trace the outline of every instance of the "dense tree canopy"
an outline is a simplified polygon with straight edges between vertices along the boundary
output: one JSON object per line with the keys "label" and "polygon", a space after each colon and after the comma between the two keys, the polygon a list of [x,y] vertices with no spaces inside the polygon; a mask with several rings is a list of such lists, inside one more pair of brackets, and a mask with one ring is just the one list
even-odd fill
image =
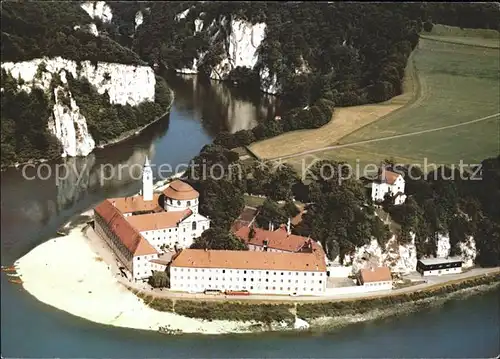
{"label": "dense tree canopy", "polygon": [[234,235],[226,230],[222,229],[218,227],[208,229],[202,233],[201,237],[195,239],[191,247],[193,249],[200,249],[223,250],[248,250],[248,248],[245,243],[244,243]]}
{"label": "dense tree canopy", "polygon": [[79,2],[39,2],[3,2],[1,12],[2,30],[2,61],[24,61],[47,56],[52,57],[60,56],[72,60],[89,60],[94,61],[117,62],[129,64],[145,64],[136,54],[128,48],[122,46],[108,36],[101,36],[97,37],[87,31],[90,23],[95,22],[80,6]]}
{"label": "dense tree canopy", "polygon": [[[254,69],[235,68],[227,80],[238,82],[244,86],[269,79],[258,76],[261,70],[267,69],[271,78],[276,75],[283,93],[292,104],[299,105],[310,104],[323,97],[343,106],[385,100],[400,93],[407,58],[418,41],[418,35],[424,24],[440,23],[454,26],[478,28],[499,28],[500,11],[495,4],[407,3],[362,3],[224,2],[186,2],[131,3],[126,5],[114,4],[113,9],[119,15],[113,18],[120,26],[120,34],[127,34],[130,39],[134,11],[141,10],[145,15],[144,23],[139,27],[134,35],[132,48],[151,63],[161,63],[171,68],[191,67],[194,59],[198,59],[198,70],[208,74],[225,55],[226,49],[225,39],[231,32],[231,22],[222,19],[243,19],[252,23],[265,22],[267,35],[258,50],[258,61]],[[195,31],[196,19],[203,21],[204,27]]]}

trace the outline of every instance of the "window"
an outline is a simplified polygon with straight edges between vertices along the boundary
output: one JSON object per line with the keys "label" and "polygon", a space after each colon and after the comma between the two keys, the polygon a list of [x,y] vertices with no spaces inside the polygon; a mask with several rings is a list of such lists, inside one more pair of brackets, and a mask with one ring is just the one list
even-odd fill
{"label": "window", "polygon": [[179,201],[177,201],[177,205],[181,205],[181,202]]}
{"label": "window", "polygon": [[192,230],[196,230],[197,228],[197,224],[194,220],[192,223]]}
{"label": "window", "polygon": [[223,268],[222,273],[225,273],[225,270]]}
{"label": "window", "polygon": [[246,272],[248,271],[244,270],[244,274],[248,273]]}
{"label": "window", "polygon": [[187,206],[191,206],[191,202],[189,201],[187,201]]}
{"label": "window", "polygon": [[281,275],[284,275],[284,272],[281,272]]}

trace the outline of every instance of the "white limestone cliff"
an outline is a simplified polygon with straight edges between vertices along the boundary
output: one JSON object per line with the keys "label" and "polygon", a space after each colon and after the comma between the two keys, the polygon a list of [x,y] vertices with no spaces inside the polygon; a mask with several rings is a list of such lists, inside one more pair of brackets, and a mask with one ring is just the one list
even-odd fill
{"label": "white limestone cliff", "polygon": [[440,258],[444,258],[448,256],[450,252],[451,247],[449,239],[450,238],[441,234],[438,234],[438,239],[436,245],[437,249],[436,250],[436,256]]}
{"label": "white limestone cliff", "polygon": [[473,267],[474,265],[474,261],[476,257],[477,253],[476,247],[476,243],[473,237],[469,236],[466,242],[460,242],[458,246],[461,254],[461,257],[463,261],[463,267],[468,268]]}
{"label": "white limestone cliff", "polygon": [[[62,157],[71,156],[87,156],[95,147],[95,142],[91,135],[89,134],[85,117],[80,112],[79,108],[72,96],[70,91],[61,86],[57,86],[54,90],[55,102],[53,109],[53,113],[49,119],[48,124],[49,130],[60,140],[63,147],[63,152]],[[61,95],[69,98],[70,105],[65,104],[61,99]]]}
{"label": "white limestone cliff", "polygon": [[[224,80],[232,70],[238,67],[243,67],[253,69],[258,62],[258,49],[265,37],[266,23],[260,23],[252,24],[247,21],[239,19],[230,19],[222,18],[218,25],[213,20],[210,24],[206,24],[200,19],[195,19],[194,23],[195,27],[195,34],[201,31],[206,31],[212,35],[211,37],[212,44],[219,40],[220,31],[216,31],[216,26],[227,28],[231,29],[229,35],[223,40],[225,56],[211,71],[210,78],[217,80]],[[280,90],[275,73],[271,76],[268,69],[264,69],[259,72],[263,83],[261,91],[271,94],[277,94]],[[188,68],[177,69],[178,72],[186,74],[196,74],[198,64],[202,63],[205,55],[200,53],[193,61],[192,67]],[[185,19],[191,9],[187,9],[175,16],[176,22]]]}
{"label": "white limestone cliff", "polygon": [[143,23],[144,17],[142,11],[138,11],[135,16],[135,29],[136,29]]}
{"label": "white limestone cliff", "polygon": [[[399,244],[395,235],[387,243],[383,250],[376,240],[372,239],[369,244],[358,248],[349,256],[344,259],[344,264],[352,264],[352,274],[357,273],[360,269],[372,266],[388,266],[392,272],[407,274],[416,270],[417,258],[417,252],[415,244],[415,233],[410,233],[412,239],[409,244]],[[464,268],[468,268],[474,266],[474,262],[476,255],[476,247],[473,237],[469,237],[467,242],[459,243],[460,255],[458,256],[462,259]],[[451,247],[448,236],[439,234],[437,244],[437,257],[445,258],[449,256]]]}
{"label": "white limestone cliff", "polygon": [[[153,70],[150,67],[98,62],[96,67],[89,61],[83,61],[79,65],[74,61],[58,57],[54,58],[42,58],[21,62],[7,62],[1,64],[1,68],[12,75],[15,79],[23,80],[18,89],[30,93],[33,87],[49,92],[51,82],[55,74],[59,74],[64,85],[54,88],[55,102],[51,116],[48,120],[48,128],[62,143],[64,151],[62,156],[86,156],[95,148],[95,142],[88,131],[86,118],[79,112],[78,99],[74,99],[68,86],[66,79],[68,72],[75,78],[85,77],[97,90],[101,94],[108,93],[110,103],[115,104],[136,106],[144,101],[155,101],[155,86],[156,82]],[[69,105],[61,100],[61,96],[69,100]]]}
{"label": "white limestone cliff", "polygon": [[111,8],[107,5],[105,1],[88,1],[81,4],[81,8],[87,12],[92,19],[97,18],[106,23],[111,22],[113,16]]}

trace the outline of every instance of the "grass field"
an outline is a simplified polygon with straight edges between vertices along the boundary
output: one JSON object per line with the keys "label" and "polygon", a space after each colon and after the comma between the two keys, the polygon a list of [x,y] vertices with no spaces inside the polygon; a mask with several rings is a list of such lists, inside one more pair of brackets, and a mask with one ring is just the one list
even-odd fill
{"label": "grass field", "polygon": [[[326,159],[343,160],[353,164],[377,163],[386,158],[393,158],[404,163],[416,163],[423,164],[425,159],[429,162],[444,164],[458,163],[461,158],[466,163],[476,163],[487,157],[497,155],[499,151],[500,116],[458,127],[389,140],[379,140],[387,136],[393,136],[458,124],[495,114],[500,112],[500,87],[499,82],[500,54],[498,49],[454,43],[449,38],[460,36],[450,31],[444,32],[438,29],[438,35],[431,33],[436,39],[443,33],[445,42],[422,38],[413,54],[419,83],[417,98],[398,110],[356,130],[339,139],[334,139],[329,145],[343,145],[348,147],[319,151],[311,154],[294,157],[286,160],[299,170],[316,159]],[[487,41],[495,41],[487,30],[490,37],[482,38],[471,36],[463,36],[464,41],[482,45]],[[355,144],[359,142],[373,139],[378,141],[365,144]]]}
{"label": "grass field", "polygon": [[311,149],[324,147],[331,144],[352,132],[377,120],[401,108],[411,100],[416,90],[415,74],[413,61],[411,55],[406,70],[403,94],[383,103],[340,108],[336,108],[332,119],[329,123],[318,129],[306,130],[300,130],[286,133],[273,138],[257,142],[249,146],[254,153],[261,158],[268,159],[284,156],[290,155]]}

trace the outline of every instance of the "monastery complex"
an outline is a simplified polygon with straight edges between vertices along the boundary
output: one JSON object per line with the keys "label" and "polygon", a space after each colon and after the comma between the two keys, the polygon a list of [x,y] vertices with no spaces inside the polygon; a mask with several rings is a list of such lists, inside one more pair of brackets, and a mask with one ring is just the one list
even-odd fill
{"label": "monastery complex", "polygon": [[[215,292],[244,292],[248,294],[301,295],[311,295],[340,294],[393,289],[392,272],[386,267],[374,267],[362,269],[355,278],[348,279],[352,284],[327,288],[330,275],[327,257],[321,245],[312,238],[291,234],[291,225],[301,218],[290,219],[275,231],[271,224],[269,229],[256,228],[253,223],[257,209],[246,208],[231,230],[233,234],[248,246],[248,251],[190,249],[195,239],[210,227],[210,219],[199,213],[199,193],[188,184],[180,180],[174,180],[161,192],[154,192],[152,169],[147,158],[143,169],[142,194],[129,197],[106,199],[95,208],[94,230],[107,244],[113,252],[123,275],[132,281],[147,281],[156,271],[167,272],[171,290],[192,293]],[[380,202],[388,195],[394,198],[396,204],[405,203],[404,180],[400,174],[383,170],[371,184],[373,201]],[[419,262],[420,273],[454,273],[461,271],[461,262],[445,263],[438,259],[431,263]]]}

